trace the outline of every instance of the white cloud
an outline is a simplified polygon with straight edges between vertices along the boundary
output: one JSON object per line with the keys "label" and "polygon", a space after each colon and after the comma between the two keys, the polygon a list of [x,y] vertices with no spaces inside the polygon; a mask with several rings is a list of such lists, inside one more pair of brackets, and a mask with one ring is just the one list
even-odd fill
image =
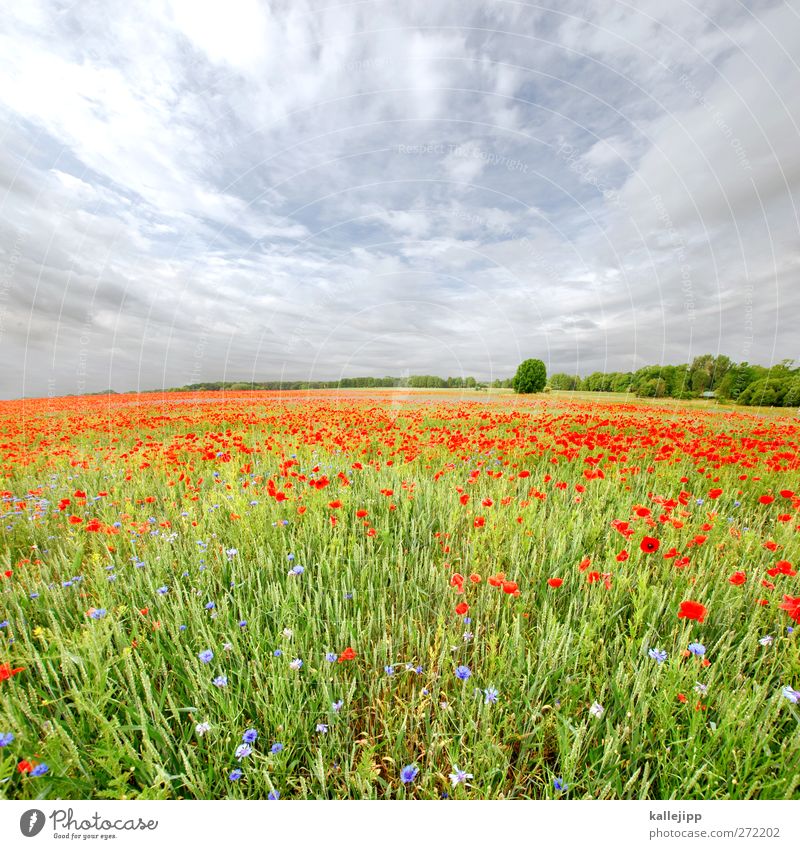
{"label": "white cloud", "polygon": [[0,355],[5,396],[178,384],[194,379],[388,373],[396,369],[507,375],[522,355],[543,355],[555,370],[631,368],[649,361],[681,361],[709,349],[762,363],[797,355],[795,328],[800,318],[797,194],[800,179],[798,17],[789,6],[768,2],[741,5],[637,4],[567,4],[554,11],[466,2],[363,3],[332,7],[314,2],[151,3],[101,15],[93,4],[53,3],[26,3],[9,13],[0,42],[0,115],[6,127],[0,161],[0,260],[4,265]]}

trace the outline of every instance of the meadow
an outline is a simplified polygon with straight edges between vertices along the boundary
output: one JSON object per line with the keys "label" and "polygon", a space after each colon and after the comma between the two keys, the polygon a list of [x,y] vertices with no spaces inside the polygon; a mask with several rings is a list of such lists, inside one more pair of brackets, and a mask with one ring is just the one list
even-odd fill
{"label": "meadow", "polygon": [[689,405],[606,401],[584,397],[329,391],[298,393],[157,394],[6,402],[0,405],[0,789],[3,798],[539,799],[543,798],[784,799],[800,797],[800,542],[800,418]]}

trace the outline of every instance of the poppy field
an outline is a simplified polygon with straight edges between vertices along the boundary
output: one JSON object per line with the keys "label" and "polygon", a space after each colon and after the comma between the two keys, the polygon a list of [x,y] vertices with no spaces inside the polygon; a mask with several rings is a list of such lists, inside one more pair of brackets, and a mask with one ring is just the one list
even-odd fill
{"label": "poppy field", "polygon": [[800,796],[800,421],[792,415],[537,397],[331,392],[172,393],[15,401],[0,403],[0,795],[5,798],[504,799],[576,798],[782,799]]}

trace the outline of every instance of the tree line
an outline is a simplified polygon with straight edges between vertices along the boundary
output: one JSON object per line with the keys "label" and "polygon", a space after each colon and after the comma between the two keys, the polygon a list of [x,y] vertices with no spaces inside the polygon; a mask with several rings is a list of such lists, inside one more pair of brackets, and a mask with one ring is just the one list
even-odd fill
{"label": "tree line", "polygon": [[244,391],[248,390],[263,391],[353,388],[477,388],[479,384],[473,376],[444,378],[433,375],[411,375],[403,377],[355,377],[329,381],[253,381],[249,382],[235,381],[216,381],[196,383],[168,389],[175,392],[194,391]]}
{"label": "tree line", "polygon": [[606,392],[629,392],[641,397],[686,399],[708,397],[734,401],[742,405],[800,407],[800,367],[793,367],[793,360],[786,360],[770,368],[745,362],[735,363],[725,355],[704,354],[695,358],[691,364],[646,366],[634,372],[595,372],[583,378],[562,373],[550,375],[549,386],[555,390]]}

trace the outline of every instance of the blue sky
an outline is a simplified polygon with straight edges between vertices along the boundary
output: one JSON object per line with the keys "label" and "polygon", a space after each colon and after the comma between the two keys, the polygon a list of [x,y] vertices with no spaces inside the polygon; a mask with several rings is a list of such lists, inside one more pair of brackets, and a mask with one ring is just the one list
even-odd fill
{"label": "blue sky", "polygon": [[308,2],[31,3],[7,11],[0,35],[0,396],[9,397],[172,386],[204,380],[335,379],[341,376],[423,373],[507,377],[526,356],[542,357],[551,371],[631,370],[648,363],[684,362],[705,351],[765,364],[800,356],[799,222],[800,124],[800,16],[788,3],[673,2],[531,4],[520,2]]}

